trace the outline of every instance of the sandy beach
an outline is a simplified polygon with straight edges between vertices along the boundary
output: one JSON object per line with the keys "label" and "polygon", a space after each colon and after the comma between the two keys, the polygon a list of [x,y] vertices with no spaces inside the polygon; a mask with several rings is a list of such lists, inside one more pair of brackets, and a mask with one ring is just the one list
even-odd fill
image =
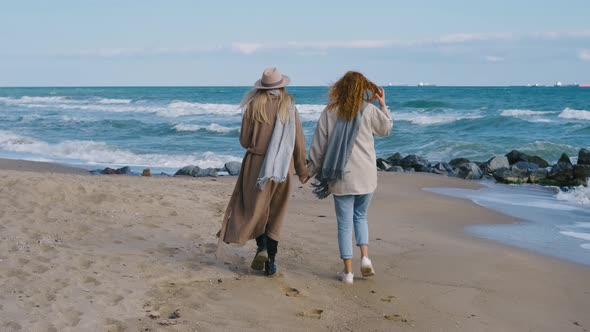
{"label": "sandy beach", "polygon": [[[334,277],[341,268],[338,252],[332,199],[317,201],[306,186],[297,186],[294,191],[277,256],[280,275],[271,279],[248,269],[255,247],[254,240],[242,247],[225,245],[223,261],[215,259],[216,234],[236,177],[193,178],[111,176],[92,176],[81,170],[51,164],[0,160],[0,331],[445,331],[590,331],[590,268],[479,239],[463,232],[463,226],[476,223],[508,223],[516,220],[466,201],[422,191],[425,187],[452,187],[477,188],[478,182],[425,174],[379,173],[379,186],[369,211],[370,251],[377,274],[371,278],[356,277],[354,286],[342,285]],[[359,255],[355,251],[354,269],[359,269]]]}

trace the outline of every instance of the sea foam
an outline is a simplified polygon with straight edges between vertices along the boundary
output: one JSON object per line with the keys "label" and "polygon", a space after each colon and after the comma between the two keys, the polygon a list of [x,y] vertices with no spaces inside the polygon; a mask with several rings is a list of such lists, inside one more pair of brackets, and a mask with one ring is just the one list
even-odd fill
{"label": "sea foam", "polygon": [[500,115],[505,116],[521,117],[530,116],[540,116],[554,113],[558,113],[557,112],[545,111],[537,111],[525,109],[507,109],[501,111]]}
{"label": "sea foam", "polygon": [[222,167],[227,161],[242,161],[239,157],[218,154],[211,152],[184,154],[140,154],[127,150],[114,147],[103,142],[76,140],[65,141],[58,143],[50,143],[25,136],[6,131],[0,131],[0,150],[37,155],[49,161],[69,161],[74,163],[81,162],[90,165],[104,164],[113,165],[144,166],[171,168],[178,168],[188,165],[196,165],[200,167]]}
{"label": "sea foam", "polygon": [[563,201],[567,201],[575,203],[581,205],[586,206],[590,206],[590,187],[583,186],[579,186],[572,189],[566,191],[562,190],[559,191],[556,196],[557,199]]}
{"label": "sea foam", "polygon": [[451,123],[465,119],[476,119],[484,117],[481,115],[455,114],[451,113],[433,114],[426,114],[417,112],[405,113],[394,113],[392,114],[394,121],[405,121],[410,122],[415,125],[420,125],[424,126],[433,125],[446,124]]}
{"label": "sea foam", "polygon": [[226,133],[234,131],[239,131],[239,128],[235,127],[228,127],[213,123],[206,125],[184,124],[183,123],[174,125],[174,129],[179,132],[207,130],[206,131],[221,133]]}
{"label": "sea foam", "polygon": [[590,111],[584,110],[579,110],[567,108],[566,107],[559,115],[560,118],[578,120],[590,120]]}
{"label": "sea foam", "polygon": [[124,99],[106,98],[101,98],[96,101],[100,104],[128,104],[132,102],[132,100],[130,99]]}

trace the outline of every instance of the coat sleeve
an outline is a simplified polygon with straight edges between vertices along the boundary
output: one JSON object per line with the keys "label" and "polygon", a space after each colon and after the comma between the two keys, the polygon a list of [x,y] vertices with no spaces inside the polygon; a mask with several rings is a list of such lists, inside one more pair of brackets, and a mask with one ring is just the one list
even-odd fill
{"label": "coat sleeve", "polygon": [[240,144],[246,149],[250,146],[252,138],[253,130],[254,123],[253,122],[252,113],[249,106],[244,112],[241,126],[240,135]]}
{"label": "coat sleeve", "polygon": [[311,176],[315,176],[320,170],[322,166],[324,158],[325,152],[328,142],[328,131],[327,110],[324,110],[321,115],[317,123],[314,133],[310,149],[308,169]]}
{"label": "coat sleeve", "polygon": [[296,173],[302,181],[304,179],[309,175],[307,168],[306,163],[306,145],[305,138],[301,122],[299,116],[298,112],[299,111],[295,110],[295,117],[296,135],[293,156],[294,165]]}
{"label": "coat sleeve", "polygon": [[373,134],[377,136],[388,136],[392,130],[393,121],[390,110],[386,106],[381,108],[380,109],[373,105],[371,105],[373,109],[371,113],[372,118],[371,119],[371,125],[373,130]]}

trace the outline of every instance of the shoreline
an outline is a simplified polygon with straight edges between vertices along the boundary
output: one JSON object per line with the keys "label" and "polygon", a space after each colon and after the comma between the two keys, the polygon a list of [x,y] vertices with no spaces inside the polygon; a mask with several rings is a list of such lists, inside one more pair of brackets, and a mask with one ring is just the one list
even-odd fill
{"label": "shoreline", "polygon": [[82,175],[90,175],[90,172],[86,169],[49,162],[32,161],[20,159],[10,159],[0,158],[0,170],[9,170],[30,172],[45,173],[73,174]]}
{"label": "shoreline", "polygon": [[[465,200],[427,192],[423,188],[439,187],[478,188],[480,183],[428,174],[379,173],[379,186],[369,212],[370,248],[377,275],[373,278],[356,278],[353,287],[343,286],[333,278],[341,266],[337,250],[332,200],[316,200],[307,186],[295,185],[279,247],[278,262],[281,275],[275,278],[266,278],[248,269],[255,247],[252,240],[244,246],[224,246],[225,261],[215,261],[216,231],[237,177],[195,178],[96,177],[42,170],[38,172],[7,170],[0,161],[1,200],[0,283],[0,328],[71,331],[88,329],[185,331],[281,329],[287,331],[361,329],[369,330],[548,331],[582,331],[590,327],[587,309],[590,305],[590,271],[587,267],[476,237],[464,231],[464,226],[489,223],[512,223],[516,219]],[[359,262],[355,251],[354,267]]]}

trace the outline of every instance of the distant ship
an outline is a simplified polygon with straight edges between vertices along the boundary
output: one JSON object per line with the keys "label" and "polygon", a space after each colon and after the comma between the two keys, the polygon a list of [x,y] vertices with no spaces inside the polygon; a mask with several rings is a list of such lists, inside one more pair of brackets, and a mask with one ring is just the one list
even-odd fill
{"label": "distant ship", "polygon": [[421,87],[424,86],[436,86],[436,85],[429,83],[420,82],[416,85]]}
{"label": "distant ship", "polygon": [[563,84],[562,82],[558,81],[554,84],[554,87],[576,87],[581,86],[577,83],[569,84]]}

